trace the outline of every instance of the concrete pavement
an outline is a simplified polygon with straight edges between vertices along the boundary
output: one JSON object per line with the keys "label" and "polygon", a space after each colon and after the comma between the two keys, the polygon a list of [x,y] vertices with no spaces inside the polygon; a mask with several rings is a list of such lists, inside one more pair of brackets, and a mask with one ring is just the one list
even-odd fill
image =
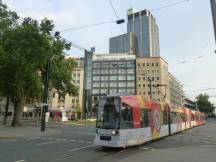
{"label": "concrete pavement", "polygon": [[45,132],[41,132],[40,129],[41,128],[29,127],[0,127],[0,139],[3,138],[13,138],[30,137],[37,136],[41,137],[46,136],[56,135],[61,133],[61,131],[57,129],[48,128],[47,127]]}

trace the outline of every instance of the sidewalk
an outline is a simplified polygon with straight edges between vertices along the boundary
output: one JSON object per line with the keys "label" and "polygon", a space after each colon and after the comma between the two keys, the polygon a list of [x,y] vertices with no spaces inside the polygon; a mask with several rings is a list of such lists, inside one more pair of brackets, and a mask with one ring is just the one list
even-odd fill
{"label": "sidewalk", "polygon": [[61,131],[56,129],[50,128],[46,128],[46,131],[41,133],[40,128],[30,127],[4,127],[0,126],[0,139],[3,138],[15,138],[24,137],[22,138],[27,137],[42,137],[47,136],[56,135],[61,133]]}

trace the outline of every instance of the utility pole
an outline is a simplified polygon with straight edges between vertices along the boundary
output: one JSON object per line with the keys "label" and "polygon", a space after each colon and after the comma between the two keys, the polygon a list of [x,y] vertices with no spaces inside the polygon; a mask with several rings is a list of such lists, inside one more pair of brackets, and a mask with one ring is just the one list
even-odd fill
{"label": "utility pole", "polygon": [[149,76],[148,79],[150,87],[150,99],[152,99],[152,81],[153,81]]}
{"label": "utility pole", "polygon": [[213,28],[214,27],[215,41],[216,44],[216,0],[210,0],[212,13],[213,21],[213,26],[214,24]]}
{"label": "utility pole", "polygon": [[41,132],[44,132],[45,130],[45,121],[46,113],[48,110],[48,86],[50,71],[50,58],[47,59],[46,71],[44,85],[44,89],[43,104],[42,112],[41,116],[42,114],[41,123]]}

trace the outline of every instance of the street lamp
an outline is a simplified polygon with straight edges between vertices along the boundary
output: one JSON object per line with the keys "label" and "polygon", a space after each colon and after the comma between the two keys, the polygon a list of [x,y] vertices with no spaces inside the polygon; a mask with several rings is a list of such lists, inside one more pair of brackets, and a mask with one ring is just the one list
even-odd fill
{"label": "street lamp", "polygon": [[[165,95],[163,97],[163,100],[166,98],[167,86],[166,84],[158,84],[154,86],[157,87],[165,87]],[[162,92],[160,93],[163,95]]]}

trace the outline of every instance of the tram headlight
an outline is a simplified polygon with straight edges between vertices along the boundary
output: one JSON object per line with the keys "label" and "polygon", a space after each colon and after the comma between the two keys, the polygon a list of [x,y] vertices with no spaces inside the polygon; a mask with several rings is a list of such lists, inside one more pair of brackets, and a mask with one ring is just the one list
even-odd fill
{"label": "tram headlight", "polygon": [[117,130],[112,130],[112,135],[118,135],[119,133],[119,131]]}
{"label": "tram headlight", "polygon": [[96,134],[100,134],[100,130],[98,129],[96,129]]}

